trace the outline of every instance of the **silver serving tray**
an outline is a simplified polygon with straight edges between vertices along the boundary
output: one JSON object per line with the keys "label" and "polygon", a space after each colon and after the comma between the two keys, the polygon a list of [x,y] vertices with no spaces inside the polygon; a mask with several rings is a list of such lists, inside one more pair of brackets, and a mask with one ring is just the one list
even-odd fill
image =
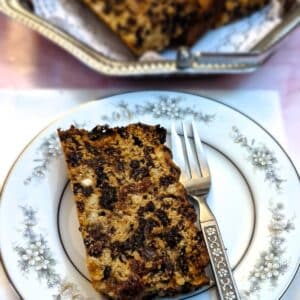
{"label": "silver serving tray", "polygon": [[105,75],[118,76],[147,76],[170,75],[230,74],[251,72],[255,70],[266,61],[274,51],[278,43],[291,31],[299,25],[300,21],[300,4],[298,3],[288,12],[283,16],[281,22],[266,35],[248,52],[233,53],[205,52],[192,53],[188,48],[178,48],[176,59],[169,59],[146,61],[119,61],[108,57],[91,48],[81,41],[36,15],[25,5],[26,1],[22,0],[0,0],[0,11],[36,31],[64,49],[72,55],[91,68]]}

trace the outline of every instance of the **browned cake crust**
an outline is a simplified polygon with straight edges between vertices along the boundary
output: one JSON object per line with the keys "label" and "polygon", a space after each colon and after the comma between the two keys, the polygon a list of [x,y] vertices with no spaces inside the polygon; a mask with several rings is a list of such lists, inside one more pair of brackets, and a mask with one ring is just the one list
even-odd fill
{"label": "browned cake crust", "polygon": [[206,30],[210,19],[206,17],[219,6],[217,4],[223,0],[165,0],[163,1],[149,0],[138,1],[134,0],[82,0],[91,10],[119,36],[136,55],[140,55],[147,51],[152,50],[159,51],[165,48],[174,42],[188,45],[194,42],[198,38],[200,34]]}
{"label": "browned cake crust", "polygon": [[179,181],[180,171],[172,161],[170,150],[164,146],[166,135],[165,129],[159,126],[149,126],[138,123],[126,127],[114,128],[99,125],[90,131],[73,127],[66,131],[58,130],[66,160],[77,207],[80,228],[87,254],[87,265],[93,285],[96,290],[114,299],[149,299],[157,295],[163,296],[186,292],[196,289],[209,282],[203,268],[210,262],[201,231],[195,226],[196,218],[195,210],[188,200],[186,191]]}

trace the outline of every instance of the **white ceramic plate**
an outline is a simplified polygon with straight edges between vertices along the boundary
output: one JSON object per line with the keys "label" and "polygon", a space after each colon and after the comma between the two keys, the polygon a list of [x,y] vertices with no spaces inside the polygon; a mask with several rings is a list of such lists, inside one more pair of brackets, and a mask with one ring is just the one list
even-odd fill
{"label": "white ceramic plate", "polygon": [[[201,131],[212,173],[212,189],[208,198],[209,205],[217,217],[238,286],[243,299],[278,299],[285,291],[292,280],[299,266],[300,224],[299,218],[300,204],[299,178],[293,165],[284,151],[269,133],[245,115],[217,101],[193,95],[173,92],[148,91],[117,95],[98,101],[91,102],[79,107],[53,123],[38,135],[26,148],[19,157],[6,180],[1,197],[0,228],[1,253],[7,274],[16,291],[25,299],[101,299],[89,282],[84,260],[84,250],[79,232],[75,208],[68,182],[65,166],[56,134],[56,128],[67,128],[72,124],[91,128],[97,124],[122,125],[139,121],[151,124],[160,124],[168,129],[172,120],[195,120]],[[216,299],[215,288],[205,288],[193,295],[187,295],[193,299]]]}

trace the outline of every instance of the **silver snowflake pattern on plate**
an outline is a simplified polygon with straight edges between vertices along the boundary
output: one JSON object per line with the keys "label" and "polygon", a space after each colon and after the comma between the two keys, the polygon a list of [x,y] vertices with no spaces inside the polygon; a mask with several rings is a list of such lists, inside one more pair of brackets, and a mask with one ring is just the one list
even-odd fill
{"label": "silver snowflake pattern on plate", "polygon": [[53,299],[56,300],[89,300],[81,295],[79,290],[77,286],[73,283],[67,282],[69,281],[63,280],[65,281],[62,281],[59,287],[58,293],[57,295],[53,295]]}
{"label": "silver snowflake pattern on plate", "polygon": [[159,96],[158,99],[141,105],[136,105],[132,107],[127,103],[123,101],[115,105],[115,110],[110,116],[106,115],[102,117],[102,120],[111,122],[123,120],[131,120],[135,116],[143,116],[147,114],[151,115],[153,118],[160,119],[174,120],[183,119],[187,117],[191,117],[196,120],[206,123],[209,123],[213,121],[215,117],[215,114],[206,114],[198,110],[194,109],[190,107],[186,107],[181,103],[184,103],[184,98],[179,96],[172,97],[168,96]]}
{"label": "silver snowflake pattern on plate", "polygon": [[[37,150],[37,155],[39,155],[39,157],[33,160],[36,165],[35,166],[30,176],[29,176],[24,180],[24,184],[27,185],[31,183],[33,179],[41,179],[45,177],[48,168],[51,162],[55,159],[62,154],[61,148],[58,136],[56,132],[55,132],[51,134],[46,138],[45,138]],[[74,126],[83,128],[87,125],[85,123],[81,124],[74,122]]]}
{"label": "silver snowflake pattern on plate", "polygon": [[237,127],[233,126],[232,129],[231,135],[235,143],[239,144],[246,149],[249,155],[248,158],[251,163],[255,168],[264,172],[265,174],[265,180],[275,185],[276,189],[279,190],[282,188],[282,184],[285,180],[279,176],[278,171],[278,161],[273,152],[264,145],[260,144],[258,145],[254,138],[250,142],[247,137],[242,134]]}
{"label": "silver snowflake pattern on plate", "polygon": [[270,235],[269,248],[261,253],[257,262],[250,274],[249,277],[250,286],[248,290],[243,291],[243,298],[246,299],[253,294],[258,294],[261,287],[265,282],[269,282],[272,286],[276,286],[277,283],[281,275],[285,273],[288,267],[288,260],[284,256],[286,249],[285,245],[287,240],[284,237],[285,234],[295,229],[292,219],[287,219],[283,213],[284,207],[282,203],[278,203],[271,206],[270,209],[272,216],[271,221],[269,227]]}
{"label": "silver snowflake pattern on plate", "polygon": [[54,296],[54,300],[82,300],[86,299],[80,294],[78,287],[74,284],[63,279],[58,273],[55,268],[57,263],[53,256],[53,254],[50,249],[46,238],[36,229],[38,224],[36,214],[38,213],[31,207],[22,206],[21,208],[23,216],[22,231],[22,245],[18,244],[14,246],[14,249],[18,255],[18,264],[20,269],[25,277],[29,277],[32,273],[35,274],[37,279],[43,281],[49,289],[55,288],[58,289],[58,294]]}
{"label": "silver snowflake pattern on plate", "polygon": [[48,138],[46,138],[40,146],[38,150],[38,154],[41,154],[39,158],[34,159],[34,162],[38,164],[33,168],[32,174],[25,179],[24,184],[28,185],[34,178],[38,178],[40,179],[45,177],[45,174],[48,167],[51,161],[55,158],[61,154],[61,150],[58,137],[56,133],[52,133]]}
{"label": "silver snowflake pattern on plate", "polygon": [[50,288],[56,286],[60,281],[60,276],[56,273],[55,268],[56,262],[53,257],[47,242],[43,236],[35,232],[35,228],[37,224],[36,213],[32,208],[28,207],[21,207],[24,217],[23,226],[23,237],[24,243],[22,246],[18,245],[14,248],[18,254],[19,258],[18,263],[20,268],[22,272],[26,275],[31,271],[35,272],[38,278],[46,280],[47,286]]}

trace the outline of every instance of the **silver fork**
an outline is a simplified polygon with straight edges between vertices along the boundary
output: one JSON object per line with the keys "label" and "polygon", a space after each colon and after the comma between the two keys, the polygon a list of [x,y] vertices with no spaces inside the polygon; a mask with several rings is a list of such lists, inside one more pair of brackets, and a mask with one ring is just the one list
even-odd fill
{"label": "silver fork", "polygon": [[208,206],[206,202],[206,197],[210,189],[211,181],[210,171],[200,138],[199,131],[194,121],[191,125],[193,139],[194,143],[190,141],[185,123],[183,121],[181,124],[184,141],[183,143],[177,132],[175,123],[173,121],[171,128],[171,146],[174,160],[181,169],[181,175],[180,179],[190,195],[195,199],[198,204],[200,212],[200,224],[206,244],[210,259],[220,299],[223,300],[233,300],[240,299],[227,256],[225,249],[217,223],[216,219]]}

